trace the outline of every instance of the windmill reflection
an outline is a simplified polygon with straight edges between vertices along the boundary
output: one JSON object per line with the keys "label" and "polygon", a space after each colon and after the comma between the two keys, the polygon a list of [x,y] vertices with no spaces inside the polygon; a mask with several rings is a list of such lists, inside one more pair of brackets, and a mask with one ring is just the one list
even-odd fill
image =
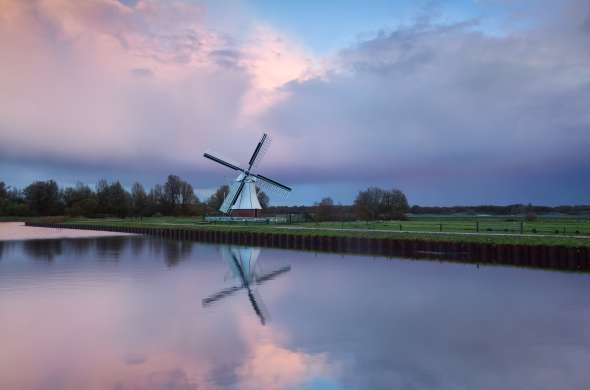
{"label": "windmill reflection", "polygon": [[256,286],[273,279],[291,270],[290,266],[283,267],[268,273],[262,273],[257,262],[260,252],[260,248],[230,246],[221,246],[221,255],[228,265],[229,269],[229,277],[234,281],[235,285],[231,287],[224,289],[202,300],[203,307],[206,307],[220,300],[241,290],[246,290],[253,309],[259,318],[263,326],[266,322],[268,315],[261,299],[256,289]]}

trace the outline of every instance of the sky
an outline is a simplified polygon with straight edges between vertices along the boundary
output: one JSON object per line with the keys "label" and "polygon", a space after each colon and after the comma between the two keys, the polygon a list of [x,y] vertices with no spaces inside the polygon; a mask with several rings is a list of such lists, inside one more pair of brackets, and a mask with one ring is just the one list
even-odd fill
{"label": "sky", "polygon": [[202,199],[234,177],[231,171],[201,157],[205,150],[244,166],[263,132],[271,133],[272,143],[257,171],[294,188],[288,199],[271,199],[271,204],[311,204],[328,195],[341,204],[351,204],[359,190],[372,186],[403,189],[411,204],[430,205],[535,203],[549,205],[590,203],[590,6],[589,0],[352,1],[310,1],[230,0],[226,1],[152,0],[0,0],[0,180],[20,188],[35,180],[53,179],[64,186],[81,182],[92,185],[102,178],[120,181],[129,188],[137,180],[149,188],[174,173],[189,181]]}

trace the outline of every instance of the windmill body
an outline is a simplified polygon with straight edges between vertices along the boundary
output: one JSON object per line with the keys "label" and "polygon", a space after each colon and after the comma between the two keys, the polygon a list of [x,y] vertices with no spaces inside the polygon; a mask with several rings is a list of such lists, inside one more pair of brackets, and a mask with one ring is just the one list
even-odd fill
{"label": "windmill body", "polygon": [[233,170],[239,172],[238,177],[231,183],[229,191],[219,210],[223,213],[238,217],[257,217],[262,208],[258,199],[257,192],[257,187],[285,195],[291,191],[291,188],[260,174],[253,173],[253,170],[261,158],[268,147],[270,138],[265,132],[256,147],[248,163],[247,170],[208,153],[204,153],[204,157]]}
{"label": "windmill body", "polygon": [[[244,180],[245,184],[235,203],[230,210],[231,214],[238,217],[257,217],[262,207],[259,201],[256,189],[256,181],[254,177],[249,177]],[[243,173],[242,175],[241,173],[235,181],[235,185],[238,186],[242,180]]]}

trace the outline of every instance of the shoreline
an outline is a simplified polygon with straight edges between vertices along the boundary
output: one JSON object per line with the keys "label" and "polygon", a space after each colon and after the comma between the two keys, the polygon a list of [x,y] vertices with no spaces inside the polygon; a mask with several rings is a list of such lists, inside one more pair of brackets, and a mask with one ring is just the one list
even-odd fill
{"label": "shoreline", "polygon": [[455,241],[450,240],[430,239],[426,236],[421,238],[399,236],[385,237],[370,237],[346,233],[341,231],[332,233],[309,230],[305,231],[293,229],[258,230],[254,229],[227,229],[212,227],[171,227],[128,225],[80,223],[57,223],[25,222],[26,226],[69,229],[91,230],[126,233],[131,233],[177,240],[186,240],[212,243],[242,245],[324,252],[373,255],[389,257],[400,256],[421,259],[446,260],[465,263],[480,264],[496,264],[584,272],[590,272],[590,246],[580,246],[505,244]]}

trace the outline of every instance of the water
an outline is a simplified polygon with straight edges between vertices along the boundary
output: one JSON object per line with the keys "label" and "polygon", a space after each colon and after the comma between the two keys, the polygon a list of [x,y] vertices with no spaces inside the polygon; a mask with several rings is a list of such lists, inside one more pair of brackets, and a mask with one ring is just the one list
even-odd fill
{"label": "water", "polygon": [[312,253],[273,249],[233,247],[130,236],[0,241],[0,389],[415,389],[589,389],[590,337],[589,275],[502,267],[478,267],[471,265]]}

